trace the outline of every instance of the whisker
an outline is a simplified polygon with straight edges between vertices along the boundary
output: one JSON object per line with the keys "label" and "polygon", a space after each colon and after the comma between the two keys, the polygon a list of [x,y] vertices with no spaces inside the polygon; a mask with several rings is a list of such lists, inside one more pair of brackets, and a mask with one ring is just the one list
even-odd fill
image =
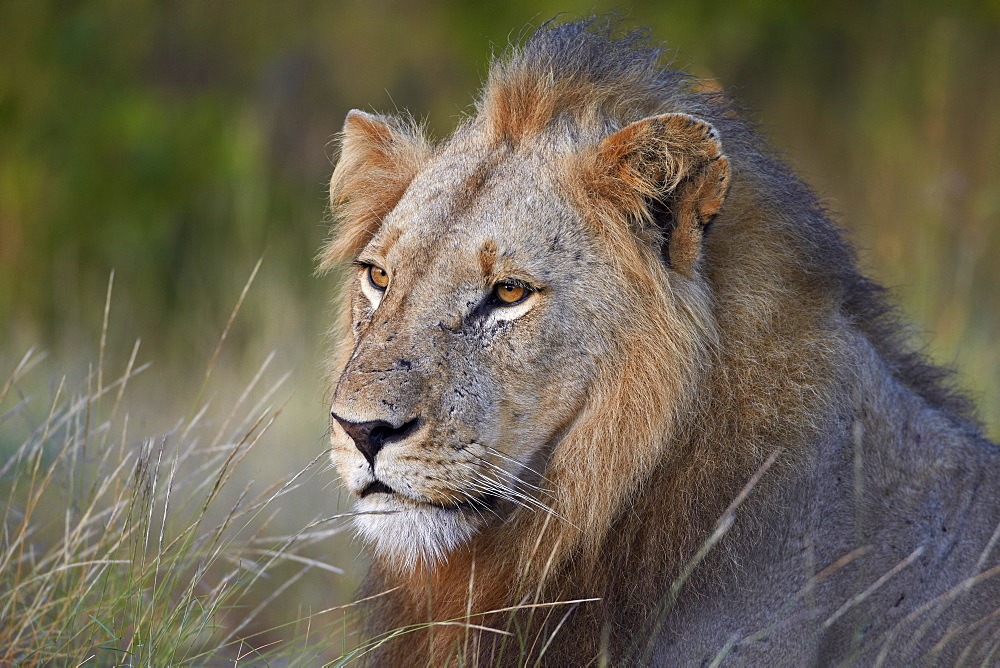
{"label": "whisker", "polygon": [[[572,524],[553,509],[541,501],[514,488],[504,485],[498,480],[487,475],[490,471],[499,471],[509,476],[514,477],[508,472],[485,460],[480,458],[480,462],[487,470],[479,470],[468,464],[462,463],[464,467],[470,469],[481,481],[485,481],[492,490],[494,494],[523,507],[529,510],[541,510],[567,523]],[[519,482],[518,478],[513,478],[515,483]]]}
{"label": "whisker", "polygon": [[[517,484],[553,499],[554,497],[551,491],[523,480],[518,477],[515,473],[511,472],[480,456],[475,455],[480,462],[496,471],[497,471],[508,477]],[[517,462],[507,457],[500,456],[516,464]]]}
{"label": "whisker", "polygon": [[484,446],[489,453],[521,467],[535,475],[540,479],[548,483],[551,483],[545,475],[531,467],[508,456],[490,446]]}
{"label": "whisker", "polygon": [[473,473],[474,478],[467,483],[478,490],[487,494],[499,497],[528,509],[533,509],[525,501],[531,501],[530,497],[520,494],[506,486],[501,484],[500,482],[485,475],[483,471],[478,470],[472,466],[463,463],[462,465]]}

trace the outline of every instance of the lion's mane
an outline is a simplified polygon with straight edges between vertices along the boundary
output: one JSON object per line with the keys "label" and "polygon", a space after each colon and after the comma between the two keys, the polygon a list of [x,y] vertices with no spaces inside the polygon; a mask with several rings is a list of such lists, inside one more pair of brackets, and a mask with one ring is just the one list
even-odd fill
{"label": "lion's mane", "polygon": [[[651,660],[650,643],[667,620],[690,607],[681,594],[691,590],[692,602],[739,576],[760,555],[791,499],[785,489],[822,467],[815,462],[863,440],[873,428],[899,433],[901,406],[916,406],[953,438],[982,451],[990,450],[968,400],[954,389],[950,375],[916,352],[883,290],[859,271],[855,253],[812,193],[771,151],[724,93],[702,90],[697,80],[661,66],[662,54],[641,31],[617,36],[614,24],[592,20],[545,26],[493,64],[470,126],[481,128],[498,144],[517,144],[555,129],[585,145],[566,165],[569,198],[616,259],[627,282],[654,287],[634,309],[635,321],[622,324],[615,356],[605,360],[589,401],[545,461],[544,479],[553,514],[518,511],[508,521],[483,532],[442,564],[402,574],[377,560],[362,594],[370,597],[370,629],[377,633],[425,622],[464,620],[521,638],[448,624],[419,629],[381,646],[380,661],[409,663],[415,637],[431,662],[449,662],[463,652],[487,662],[544,656],[554,663],[583,663],[606,651],[615,661]],[[644,182],[642,173],[613,179],[594,166],[595,142],[586,143],[654,114],[681,113],[705,120],[718,130],[733,177],[724,203],[696,248],[680,237],[671,211],[656,205],[662,183]],[[372,217],[390,211],[430,150],[411,127],[410,141],[376,155],[345,148],[331,187],[335,204],[345,198],[353,209],[341,212],[340,230],[321,258],[326,266],[351,256],[371,238]],[[658,235],[665,253],[655,256],[635,251],[634,235]],[[364,169],[382,164],[405,164],[402,178]],[[683,145],[666,151],[683,161]],[[861,484],[846,481],[845,498]]]}

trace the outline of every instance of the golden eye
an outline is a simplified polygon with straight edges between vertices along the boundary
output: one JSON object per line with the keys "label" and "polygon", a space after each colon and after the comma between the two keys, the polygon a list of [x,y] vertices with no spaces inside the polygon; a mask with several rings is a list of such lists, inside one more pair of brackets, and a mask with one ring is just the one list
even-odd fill
{"label": "golden eye", "polygon": [[384,291],[387,287],[389,283],[389,274],[383,269],[375,265],[370,265],[367,272],[369,280],[373,287],[380,291]]}
{"label": "golden eye", "polygon": [[529,295],[529,290],[523,286],[512,282],[505,282],[497,284],[494,288],[494,293],[500,305],[514,305],[524,300]]}

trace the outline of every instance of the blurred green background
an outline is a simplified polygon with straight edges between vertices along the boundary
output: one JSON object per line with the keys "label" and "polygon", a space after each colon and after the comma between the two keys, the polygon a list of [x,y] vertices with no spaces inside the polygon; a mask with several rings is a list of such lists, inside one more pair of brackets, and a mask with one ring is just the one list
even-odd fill
{"label": "blurred green background", "polygon": [[[960,371],[963,385],[974,392],[993,438],[1000,436],[1000,18],[1000,1],[816,2],[769,0],[735,3],[688,0],[625,3],[536,0],[522,2],[222,1],[201,2],[5,0],[0,3],[0,364],[4,377],[31,345],[51,351],[40,384],[66,372],[81,383],[97,358],[108,275],[115,270],[105,367],[121,370],[137,338],[143,339],[138,360],[154,364],[136,383],[132,407],[138,435],[165,429],[188,409],[226,319],[258,257],[264,262],[226,344],[211,390],[222,398],[240,393],[268,353],[275,352],[268,378],[291,374],[276,396],[288,404],[274,431],[240,474],[263,482],[300,468],[325,447],[326,414],[322,363],[336,277],[314,278],[314,257],[328,231],[325,183],[332,169],[332,140],[349,108],[411,111],[441,138],[467,113],[492,53],[560,11],[568,18],[613,10],[672,45],[674,66],[717,81],[753,111],[764,132],[851,232],[871,273],[892,289],[933,358]],[[285,607],[330,605],[349,597],[362,566],[351,540],[335,538],[323,549],[350,572],[303,580],[282,600]],[[292,531],[312,517],[348,509],[330,473],[288,502],[277,522]]]}

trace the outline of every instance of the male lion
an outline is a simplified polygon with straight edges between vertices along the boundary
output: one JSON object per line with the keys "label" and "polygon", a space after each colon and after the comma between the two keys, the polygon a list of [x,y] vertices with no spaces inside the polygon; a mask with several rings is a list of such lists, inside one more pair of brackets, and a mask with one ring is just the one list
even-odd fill
{"label": "male lion", "polygon": [[347,116],[330,195],[341,224],[320,259],[324,268],[350,260],[356,268],[347,293],[350,332],[336,361],[332,411],[332,458],[357,504],[356,528],[374,548],[374,563],[363,593],[368,602],[366,660],[381,665],[505,663],[690,665],[723,661],[740,664],[990,663],[1000,658],[1000,455],[942,372],[909,348],[880,288],[858,272],[853,252],[806,186],[790,174],[719,93],[696,92],[689,77],[662,68],[646,37],[592,20],[544,27],[493,65],[476,111],[447,141],[433,147],[410,121],[353,111]]}

